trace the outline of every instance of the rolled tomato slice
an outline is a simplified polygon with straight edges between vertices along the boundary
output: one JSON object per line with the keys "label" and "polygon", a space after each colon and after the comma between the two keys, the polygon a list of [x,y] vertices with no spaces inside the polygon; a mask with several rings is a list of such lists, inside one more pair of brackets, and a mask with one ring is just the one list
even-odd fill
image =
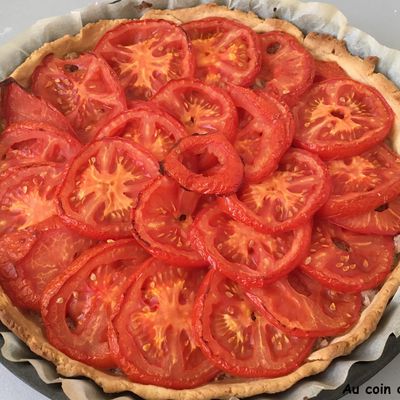
{"label": "rolled tomato slice", "polygon": [[191,320],[195,296],[206,272],[202,269],[185,269],[164,263],[159,260],[152,258],[140,268],[132,279],[132,283],[126,292],[119,308],[119,312],[113,320],[114,331],[110,336],[110,341],[118,365],[130,379],[138,382],[176,389],[180,389],[196,387],[209,381],[220,372],[204,356],[195,341]]}
{"label": "rolled tomato slice", "polygon": [[196,340],[203,352],[218,368],[231,375],[251,378],[262,377],[274,377],[286,375],[297,368],[311,352],[315,340],[308,338],[300,338],[287,335],[273,326],[268,321],[246,297],[242,288],[218,272],[212,269],[208,272],[201,285],[195,301],[193,320]]}
{"label": "rolled tomato slice", "polygon": [[271,235],[257,231],[251,227],[235,220],[214,205],[203,209],[197,216],[190,233],[190,237],[193,246],[212,266],[230,279],[240,284],[250,287],[256,286],[260,287],[267,283],[272,282],[287,274],[301,262],[308,252],[311,236],[311,224],[307,223],[293,231]]}
{"label": "rolled tomato slice", "polygon": [[58,195],[60,202],[60,216],[66,224],[84,235],[97,239],[115,239],[131,236],[131,214],[132,208],[136,207],[139,193],[159,175],[159,164],[147,151],[126,139],[118,138],[106,138],[94,142],[83,149],[71,163]]}

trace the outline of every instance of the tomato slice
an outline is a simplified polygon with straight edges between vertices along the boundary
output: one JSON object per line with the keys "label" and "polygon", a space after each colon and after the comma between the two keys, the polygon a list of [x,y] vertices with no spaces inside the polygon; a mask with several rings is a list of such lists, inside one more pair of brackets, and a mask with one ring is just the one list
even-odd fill
{"label": "tomato slice", "polygon": [[261,57],[259,43],[256,33],[250,28],[236,21],[224,18],[216,17],[212,17],[193,21],[182,25],[189,37],[191,41],[196,62],[196,69],[195,76],[208,84],[215,84],[219,85],[223,82],[231,83],[242,86],[248,86],[253,82],[261,67]]}
{"label": "tomato slice", "polygon": [[[166,171],[186,189],[205,194],[227,194],[235,192],[239,187],[242,181],[243,173],[243,166],[242,162],[234,148],[222,134],[214,133],[214,134],[190,136],[182,139],[171,151],[165,159],[164,167]],[[192,164],[193,159],[204,155],[208,156],[210,155],[216,158],[217,164],[203,171],[195,171]]]}
{"label": "tomato slice", "polygon": [[76,58],[68,59],[61,59],[49,54],[35,70],[32,76],[32,88],[33,92],[51,104],[65,115],[75,130],[80,140],[84,143],[91,141],[99,128],[109,117],[126,109],[126,100],[123,92],[113,72],[104,60],[91,53],[85,53]]}
{"label": "tomato slice", "polygon": [[333,160],[327,163],[328,169],[331,176],[332,186],[331,196],[319,212],[320,216],[331,218],[341,216],[347,216],[359,214],[373,209],[397,197],[400,193],[400,158],[391,150],[385,145],[380,145],[360,155],[346,158],[342,160]]}
{"label": "tomato slice", "polygon": [[254,184],[245,182],[236,194],[220,198],[220,206],[234,218],[263,232],[280,232],[293,229],[310,220],[312,216],[328,199],[330,192],[330,180],[327,168],[317,156],[302,150],[290,149],[280,163],[278,170],[262,181]]}
{"label": "tomato slice", "polygon": [[203,209],[196,218],[190,234],[190,238],[193,246],[213,267],[232,280],[246,286],[260,286],[275,281],[289,272],[307,255],[311,238],[311,223],[306,223],[296,230],[272,235],[256,231],[251,227],[240,222],[234,220],[216,206]]}
{"label": "tomato slice", "polygon": [[153,258],[145,262],[132,279],[132,284],[126,292],[119,311],[113,322],[116,339],[110,341],[114,346],[114,350],[119,367],[124,371],[129,378],[137,382],[178,389],[196,387],[211,380],[219,371],[204,356],[195,342],[191,319],[195,296],[206,271],[202,269],[185,269],[166,264]]}
{"label": "tomato slice", "polygon": [[57,215],[57,205],[56,192],[64,174],[63,167],[56,164],[45,164],[26,167],[17,167],[8,169],[3,175],[0,180],[0,234],[11,232],[17,230],[23,230],[33,226],[53,216]]}
{"label": "tomato slice", "polygon": [[316,153],[324,159],[335,159],[358,155],[383,141],[390,131],[394,118],[394,113],[383,97],[376,89],[350,79],[335,79],[322,82],[313,86],[311,90],[306,93],[292,110],[297,126],[295,141],[296,146]]}
{"label": "tomato slice", "polygon": [[336,62],[332,61],[327,61],[315,60],[315,70],[314,83],[318,83],[326,80],[333,79],[340,79],[344,78],[345,79],[350,77],[347,74]]}
{"label": "tomato slice", "polygon": [[183,126],[167,113],[152,104],[144,103],[138,103],[129,110],[124,112],[113,118],[99,131],[97,138],[112,137],[116,136],[125,138],[144,147],[151,152],[156,159],[160,161],[164,159],[167,154],[179,139],[188,136]]}
{"label": "tomato slice", "polygon": [[319,337],[340,335],[350,329],[359,319],[361,308],[361,296],[357,294],[335,292],[334,290],[325,288],[317,281],[309,277],[297,269],[291,273],[272,284],[262,288],[253,288],[247,294],[249,298],[257,307],[260,313],[276,327],[287,334],[302,337]]}
{"label": "tomato slice", "polygon": [[173,79],[192,77],[194,72],[194,60],[192,55],[191,48],[184,31],[173,23],[163,20],[141,20],[124,23],[105,33],[95,47],[95,52],[106,60],[117,74],[128,99],[148,99],[158,91],[164,84]]}
{"label": "tomato slice", "polygon": [[51,162],[63,164],[72,158],[78,153],[82,146],[76,139],[66,132],[57,130],[55,127],[44,123],[32,122],[10,124],[2,133],[0,139],[0,172],[12,167],[38,163]]}
{"label": "tomato slice", "polygon": [[4,90],[3,99],[4,111],[7,124],[19,123],[28,121],[43,122],[53,126],[59,131],[63,131],[68,132],[73,135],[75,134],[67,118],[55,108],[44,100],[33,95],[24,90],[19,84],[14,81],[9,81],[9,82]]}
{"label": "tomato slice", "polygon": [[400,197],[396,197],[395,199],[387,203],[382,204],[373,210],[364,212],[365,213],[354,215],[350,215],[346,217],[340,217],[329,219],[333,223],[351,231],[367,234],[386,235],[395,235],[400,234]]}
{"label": "tomato slice", "polygon": [[93,244],[92,240],[84,238],[63,226],[60,220],[56,217],[37,230],[35,235],[36,239],[29,251],[22,259],[17,262],[0,265],[0,282],[6,292],[12,300],[14,304],[21,308],[40,312],[40,302],[41,296],[47,284],[66,269],[72,261]]}
{"label": "tomato slice", "polygon": [[237,86],[229,85],[227,89],[233,100],[237,108],[239,115],[239,128],[234,146],[244,163],[245,180],[249,182],[258,182],[267,176],[277,168],[280,159],[290,145],[293,138],[288,130],[289,126],[287,118],[283,116],[282,107],[277,100],[267,95],[259,96],[250,89],[242,88]]}
{"label": "tomato slice", "polygon": [[191,225],[193,220],[192,215],[196,208],[200,195],[196,193],[186,191],[176,182],[170,178],[166,177],[160,177],[141,193],[138,205],[133,214],[134,222],[134,229],[139,243],[143,245],[147,251],[155,257],[178,266],[185,267],[203,267],[208,264],[202,259],[198,253],[191,248],[188,236]]}
{"label": "tomato slice", "polygon": [[231,143],[236,135],[238,120],[235,105],[229,95],[223,90],[217,87],[208,86],[198,81],[190,79],[172,80],[162,88],[154,97],[152,101],[169,112],[174,117],[182,123],[189,134],[203,134],[220,132],[224,134]]}
{"label": "tomato slice", "polygon": [[210,270],[204,279],[197,295],[194,308],[193,319],[196,341],[206,356],[220,369],[232,375],[251,378],[258,377],[275,377],[285,375],[295,370],[311,352],[315,340],[308,338],[300,338],[287,335],[269,323],[246,297],[243,291],[238,285],[231,281],[215,270]]}
{"label": "tomato slice", "polygon": [[136,271],[139,265],[145,261],[149,255],[132,239],[99,245],[84,253],[74,261],[66,271],[50,282],[43,295],[41,303],[41,312],[47,338],[50,343],[70,357],[74,359],[95,367],[103,369],[116,367],[108,343],[108,329],[112,318],[116,312],[116,305],[129,284],[131,275]]}
{"label": "tomato slice", "polygon": [[343,292],[359,292],[377,287],[389,275],[394,258],[394,243],[392,237],[380,235],[367,235],[352,232],[329,223],[319,221],[314,227],[309,255],[303,260],[301,267],[304,272],[318,281],[323,285],[329,288]]}
{"label": "tomato slice", "polygon": [[301,45],[295,37],[284,32],[276,31],[258,34],[260,43],[262,58],[262,66],[260,71],[255,80],[255,87],[268,92],[273,93],[290,105],[294,105],[302,94],[310,87],[313,82],[315,71],[315,67],[314,60],[310,53]]}
{"label": "tomato slice", "polygon": [[127,139],[117,138],[106,138],[94,142],[83,149],[71,163],[59,193],[59,197],[61,208],[61,216],[66,224],[86,236],[101,239],[129,237],[131,228],[131,210],[136,206],[139,193],[159,175],[159,166],[156,160],[150,154]]}

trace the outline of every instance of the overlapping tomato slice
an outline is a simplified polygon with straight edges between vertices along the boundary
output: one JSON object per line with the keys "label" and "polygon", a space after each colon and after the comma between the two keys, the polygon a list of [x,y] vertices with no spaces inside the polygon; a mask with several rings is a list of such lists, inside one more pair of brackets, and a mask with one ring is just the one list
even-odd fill
{"label": "overlapping tomato slice", "polygon": [[142,20],[140,21],[132,21],[119,25],[105,33],[97,44],[94,51],[106,60],[117,74],[128,99],[148,99],[158,91],[169,80],[193,76],[194,66],[190,45],[184,31],[173,23],[163,20]]}
{"label": "overlapping tomato slice", "polygon": [[275,95],[283,100],[290,105],[294,105],[302,94],[310,87],[313,82],[315,70],[314,60],[310,53],[301,45],[295,37],[284,32],[276,31],[258,34],[262,57],[262,66],[260,71],[255,80],[255,87]]}
{"label": "overlapping tomato slice", "polygon": [[119,301],[130,282],[131,276],[146,259],[149,255],[132,239],[106,244],[102,244],[94,247],[77,258],[64,273],[55,278],[46,288],[41,301],[41,313],[49,342],[69,356],[92,366],[104,369],[116,367],[108,342],[108,331],[111,321],[117,310],[115,306]]}
{"label": "overlapping tomato slice", "polygon": [[32,77],[32,89],[35,94],[41,97],[51,104],[65,115],[71,124],[80,140],[84,143],[91,141],[101,125],[110,117],[126,109],[126,100],[122,89],[113,72],[104,60],[91,53],[85,53],[76,58],[64,59],[57,58],[53,55],[48,55],[36,69]]}
{"label": "overlapping tomato slice", "polygon": [[162,88],[154,97],[152,101],[169,112],[174,117],[183,124],[187,132],[191,134],[223,133],[232,143],[236,135],[237,123],[237,114],[234,103],[227,93],[219,88],[206,85],[197,80],[185,79],[171,81]]}
{"label": "overlapping tomato slice", "polygon": [[144,147],[151,152],[156,159],[162,161],[178,140],[186,136],[187,133],[181,124],[167,113],[154,105],[143,102],[139,102],[130,108],[130,110],[124,112],[107,122],[98,133],[97,138],[110,137],[118,136],[129,140]]}
{"label": "overlapping tomato slice", "polygon": [[182,25],[189,37],[193,47],[193,52],[195,57],[196,69],[195,76],[208,84],[219,85],[225,82],[231,83],[242,86],[249,86],[254,80],[261,67],[261,57],[259,44],[257,36],[253,30],[246,26],[236,21],[218,17],[213,17],[193,21]]}
{"label": "overlapping tomato slice", "polygon": [[338,160],[333,160],[327,163],[328,169],[331,176],[332,186],[331,196],[319,212],[321,216],[332,218],[334,217],[354,215],[372,210],[392,200],[400,194],[400,158],[391,150],[385,145],[380,145],[360,155]]}
{"label": "overlapping tomato slice", "polygon": [[309,255],[303,260],[301,267],[306,274],[312,277],[328,288],[344,292],[357,292],[375,288],[386,278],[390,271],[394,260],[394,243],[392,237],[380,235],[364,234],[355,233],[326,222],[319,221],[314,227]]}
{"label": "overlapping tomato slice", "polygon": [[133,214],[134,224],[134,228],[138,241],[155,257],[183,267],[199,267],[208,265],[197,252],[192,249],[188,238],[189,232],[200,195],[196,193],[186,191],[177,182],[170,178],[166,177],[160,177],[146,189],[141,194],[138,205]]}
{"label": "overlapping tomato slice", "polygon": [[0,281],[6,292],[15,304],[24,309],[28,309],[40,312],[40,300],[46,285],[65,270],[73,260],[92,245],[93,241],[83,237],[65,227],[56,216],[47,222],[42,223],[36,230],[34,243],[24,257],[16,262],[9,262],[4,264],[0,264]]}
{"label": "overlapping tomato slice", "polygon": [[287,335],[273,326],[268,321],[246,297],[243,291],[238,285],[231,281],[215,270],[210,270],[203,281],[196,298],[194,309],[193,320],[197,342],[206,356],[217,366],[222,370],[235,376],[250,377],[272,377],[285,375],[296,369],[310,353],[315,340],[308,338],[301,338]]}
{"label": "overlapping tomato slice", "polygon": [[315,70],[314,83],[316,83],[331,79],[336,79],[349,78],[348,74],[339,66],[339,64],[333,61],[324,61],[315,59]]}
{"label": "overlapping tomato slice", "polygon": [[85,147],[71,163],[61,188],[59,195],[61,216],[66,224],[85,235],[101,239],[128,237],[131,235],[131,209],[136,206],[139,193],[159,175],[159,166],[156,160],[142,148],[135,145],[130,140],[119,138],[107,138],[93,142],[90,146]]}
{"label": "overlapping tomato slice", "polygon": [[295,145],[318,154],[324,159],[335,159],[358,155],[372,148],[379,143],[383,141],[390,131],[394,118],[393,111],[383,97],[376,89],[350,79],[335,79],[322,82],[313,86],[311,90],[306,93],[292,110],[294,115],[297,127],[295,138]]}
{"label": "overlapping tomato slice", "polygon": [[280,278],[295,268],[308,252],[311,236],[311,226],[308,222],[296,230],[272,235],[259,232],[253,228],[240,222],[236,221],[217,207],[211,206],[201,211],[196,218],[191,231],[191,240],[194,247],[211,265],[233,281],[249,286],[260,286]]}
{"label": "overlapping tomato slice", "polygon": [[291,149],[287,152],[281,161],[278,170],[258,183],[244,183],[237,193],[220,199],[220,205],[234,218],[261,231],[268,232],[280,232],[293,229],[309,220],[312,216],[328,199],[330,191],[330,179],[326,166],[317,156],[302,150]]}
{"label": "overlapping tomato slice", "polygon": [[205,357],[195,342],[191,319],[195,296],[206,271],[202,269],[184,269],[167,264],[155,259],[150,259],[142,267],[133,278],[133,282],[125,294],[119,311],[113,322],[115,333],[111,341],[118,365],[131,379],[140,382],[178,389],[195,387],[207,382],[219,372]]}
{"label": "overlapping tomato slice", "polygon": [[342,293],[326,288],[317,281],[307,276],[296,268],[291,273],[270,285],[263,288],[254,288],[249,291],[248,296],[265,318],[272,324],[287,334],[302,337],[319,337],[339,335],[352,327],[360,317],[361,299],[360,294]]}
{"label": "overlapping tomato slice", "polygon": [[54,127],[45,123],[33,122],[24,122],[9,125],[2,133],[0,139],[0,171],[4,171],[11,167],[20,166],[38,163],[52,162],[62,164],[67,162],[78,153],[82,146],[76,139],[67,132],[61,131]]}

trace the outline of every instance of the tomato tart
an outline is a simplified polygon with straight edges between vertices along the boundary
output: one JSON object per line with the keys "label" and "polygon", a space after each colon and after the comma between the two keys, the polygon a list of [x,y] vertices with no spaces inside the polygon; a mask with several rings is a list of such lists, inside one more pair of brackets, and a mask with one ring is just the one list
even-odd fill
{"label": "tomato tart", "polygon": [[175,10],[149,9],[140,20],[104,20],[86,25],[76,36],[65,36],[38,49],[1,84],[0,189],[0,320],[36,353],[55,364],[60,375],[89,377],[107,392],[130,391],[146,399],[209,399],[247,396],[284,391],[303,378],[324,371],[336,357],[346,355],[371,335],[400,283],[399,248],[394,238],[400,234],[400,129],[400,93],[396,85],[375,70],[376,58],[361,59],[348,53],[345,43],[331,36],[314,33],[304,34],[285,19],[258,19],[257,15],[210,4]]}

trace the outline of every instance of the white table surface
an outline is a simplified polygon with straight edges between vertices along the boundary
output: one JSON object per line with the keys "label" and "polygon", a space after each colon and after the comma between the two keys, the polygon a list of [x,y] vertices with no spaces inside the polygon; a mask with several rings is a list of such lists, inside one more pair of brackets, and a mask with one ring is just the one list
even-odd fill
{"label": "white table surface", "polygon": [[[400,49],[400,0],[369,1],[365,0],[330,0],[330,4],[335,4],[347,17],[352,25],[371,34],[381,43],[394,48]],[[28,27],[38,19],[55,15],[62,15],[73,9],[85,6],[94,2],[90,0],[0,0],[0,45],[21,32]],[[400,383],[400,355],[360,388],[360,395],[347,395],[345,400],[364,400],[370,398],[381,400],[400,400],[400,394],[384,395],[380,396],[366,395],[364,390],[369,386],[381,386],[381,384],[391,386],[393,393]],[[0,364],[0,400],[48,400],[47,398],[29,387],[13,375]]]}

